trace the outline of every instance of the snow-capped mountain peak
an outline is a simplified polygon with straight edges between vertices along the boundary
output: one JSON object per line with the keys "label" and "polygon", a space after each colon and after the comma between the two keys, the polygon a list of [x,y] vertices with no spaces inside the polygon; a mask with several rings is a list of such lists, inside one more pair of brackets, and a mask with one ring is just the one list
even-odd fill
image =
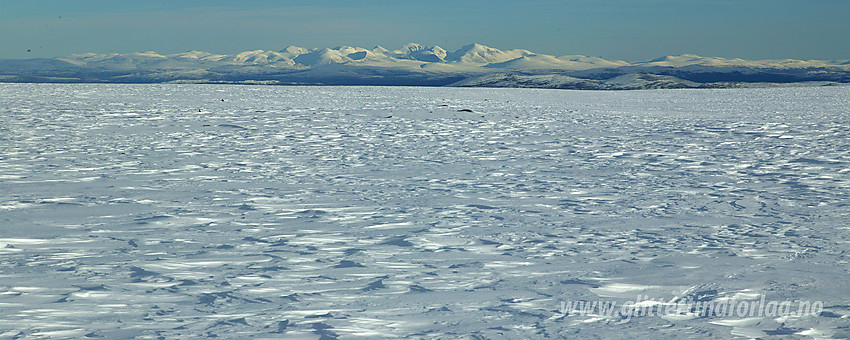
{"label": "snow-capped mountain peak", "polygon": [[531,51],[517,49],[506,51],[501,50],[476,43],[462,47],[454,52],[450,53],[445,57],[447,61],[463,63],[480,64],[487,64],[503,62],[534,54]]}
{"label": "snow-capped mountain peak", "polygon": [[170,57],[177,58],[200,59],[214,55],[208,52],[198,51],[188,51],[190,52],[186,52],[170,55]]}
{"label": "snow-capped mountain peak", "polygon": [[299,55],[293,59],[296,63],[307,66],[314,66],[330,64],[337,64],[346,62],[352,60],[345,56],[338,50],[325,48],[308,53]]}
{"label": "snow-capped mountain peak", "polygon": [[[542,87],[548,84],[555,87],[585,88],[692,87],[714,82],[738,83],[759,82],[787,83],[809,81],[850,83],[850,61],[796,60],[746,60],[738,58],[704,57],[693,54],[670,56],[634,63],[577,55],[552,56],[521,49],[503,50],[476,43],[468,44],[450,53],[439,46],[432,47],[416,43],[408,43],[393,51],[378,45],[370,49],[352,46],[316,49],[290,46],[278,51],[254,50],[229,55],[195,51],[164,55],[151,51],[125,54],[111,53],[100,54],[84,53],[55,58],[43,58],[19,60],[0,60],[0,81],[54,81],[139,82],[193,81],[202,82],[247,82],[260,80],[266,82],[322,84],[445,85],[473,78],[478,80],[462,83],[480,86],[503,86],[507,84]],[[634,74],[642,76],[622,77]]]}
{"label": "snow-capped mountain peak", "polygon": [[372,48],[372,52],[377,53],[381,53],[381,54],[389,52],[389,50],[380,45],[378,45]]}
{"label": "snow-capped mountain peak", "polygon": [[397,53],[395,54],[408,55],[417,51],[427,48],[422,45],[415,43],[409,43],[405,45],[400,49],[393,52]]}
{"label": "snow-capped mountain peak", "polygon": [[280,53],[285,54],[291,55],[295,56],[308,53],[312,51],[306,48],[295,46],[289,46],[284,49],[280,51]]}

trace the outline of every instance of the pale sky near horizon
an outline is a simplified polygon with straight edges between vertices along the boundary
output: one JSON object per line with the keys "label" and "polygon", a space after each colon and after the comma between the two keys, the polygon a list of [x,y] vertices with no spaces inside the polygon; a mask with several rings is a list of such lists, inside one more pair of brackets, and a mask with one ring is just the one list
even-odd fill
{"label": "pale sky near horizon", "polygon": [[737,57],[748,59],[850,59],[850,0],[576,0],[486,1],[436,0],[424,2],[400,1],[303,0],[295,1],[252,0],[236,1],[214,0],[153,1],[65,0],[0,0],[0,59],[50,57],[87,52],[95,53],[153,51],[166,54],[197,50],[228,54],[257,49],[280,50],[290,45],[312,48],[345,45],[367,47],[381,45],[391,50],[411,41],[430,46],[438,45],[450,51],[474,42],[502,49],[520,48],[552,55],[578,54],[631,61],[646,60],[662,56],[690,53],[706,56]]}

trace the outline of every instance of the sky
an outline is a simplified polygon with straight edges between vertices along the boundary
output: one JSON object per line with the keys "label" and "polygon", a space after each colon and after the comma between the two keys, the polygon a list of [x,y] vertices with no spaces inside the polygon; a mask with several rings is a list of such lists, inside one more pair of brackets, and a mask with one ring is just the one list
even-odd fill
{"label": "sky", "polygon": [[0,0],[0,59],[54,57],[78,53],[126,53],[149,51],[167,54],[196,50],[226,54],[252,50],[280,50],[291,45],[312,48],[348,45],[368,48],[380,45],[392,50],[410,42],[431,46],[438,45],[450,51],[473,42],[501,49],[519,48],[556,56],[577,54],[630,61],[642,61],[668,55],[690,54],[745,59],[850,59],[850,0],[588,0],[470,1],[458,0],[392,1],[322,0],[300,1],[244,0],[119,1],[109,0]]}

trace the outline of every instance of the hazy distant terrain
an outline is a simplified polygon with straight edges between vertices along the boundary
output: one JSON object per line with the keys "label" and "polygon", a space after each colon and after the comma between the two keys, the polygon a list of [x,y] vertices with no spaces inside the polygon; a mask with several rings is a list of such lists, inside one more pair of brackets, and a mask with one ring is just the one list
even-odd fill
{"label": "hazy distant terrain", "polygon": [[792,60],[763,60],[759,61],[706,57],[691,55],[670,56],[642,62],[630,62],[577,55],[553,56],[518,49],[505,51],[478,44],[471,44],[452,52],[441,48],[410,44],[394,51],[378,46],[370,49],[344,46],[334,48],[312,49],[291,46],[279,51],[254,50],[232,55],[223,55],[197,51],[169,55],[147,52],[124,54],[77,54],[54,58],[0,60],[0,82],[166,83],[170,82],[328,85],[383,85],[517,87],[584,89],[710,88],[800,84],[811,85],[827,85],[850,82],[850,61]]}
{"label": "hazy distant terrain", "polygon": [[[280,338],[313,339],[413,338],[656,338],[848,338],[850,314],[850,203],[850,87],[620,91],[561,91],[534,89],[198,85],[193,84],[0,84],[0,338]],[[740,316],[684,310],[668,315],[583,314],[562,306],[569,302],[611,301],[622,304],[651,297],[661,305],[689,301],[719,305],[735,300],[750,305],[763,301],[820,302],[823,310],[816,315]],[[165,62],[178,57],[137,57]]]}

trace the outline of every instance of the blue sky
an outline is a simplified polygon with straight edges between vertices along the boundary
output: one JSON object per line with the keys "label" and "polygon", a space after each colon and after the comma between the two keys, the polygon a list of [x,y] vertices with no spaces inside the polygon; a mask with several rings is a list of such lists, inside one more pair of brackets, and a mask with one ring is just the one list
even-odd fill
{"label": "blue sky", "polygon": [[152,50],[164,54],[196,50],[218,53],[233,53],[253,49],[279,50],[289,45],[308,47],[332,47],[342,45],[369,47],[380,45],[393,49],[409,42],[441,46],[451,51],[473,41],[501,49],[521,48],[553,55],[579,54],[631,61],[646,60],[661,56],[691,53],[707,56],[738,57],[749,59],[850,59],[850,0],[679,0],[473,1],[451,0],[409,1],[281,1],[259,0],[228,1],[216,0],[151,1],[63,0],[0,0],[0,58],[51,57],[84,52],[131,52]]}

